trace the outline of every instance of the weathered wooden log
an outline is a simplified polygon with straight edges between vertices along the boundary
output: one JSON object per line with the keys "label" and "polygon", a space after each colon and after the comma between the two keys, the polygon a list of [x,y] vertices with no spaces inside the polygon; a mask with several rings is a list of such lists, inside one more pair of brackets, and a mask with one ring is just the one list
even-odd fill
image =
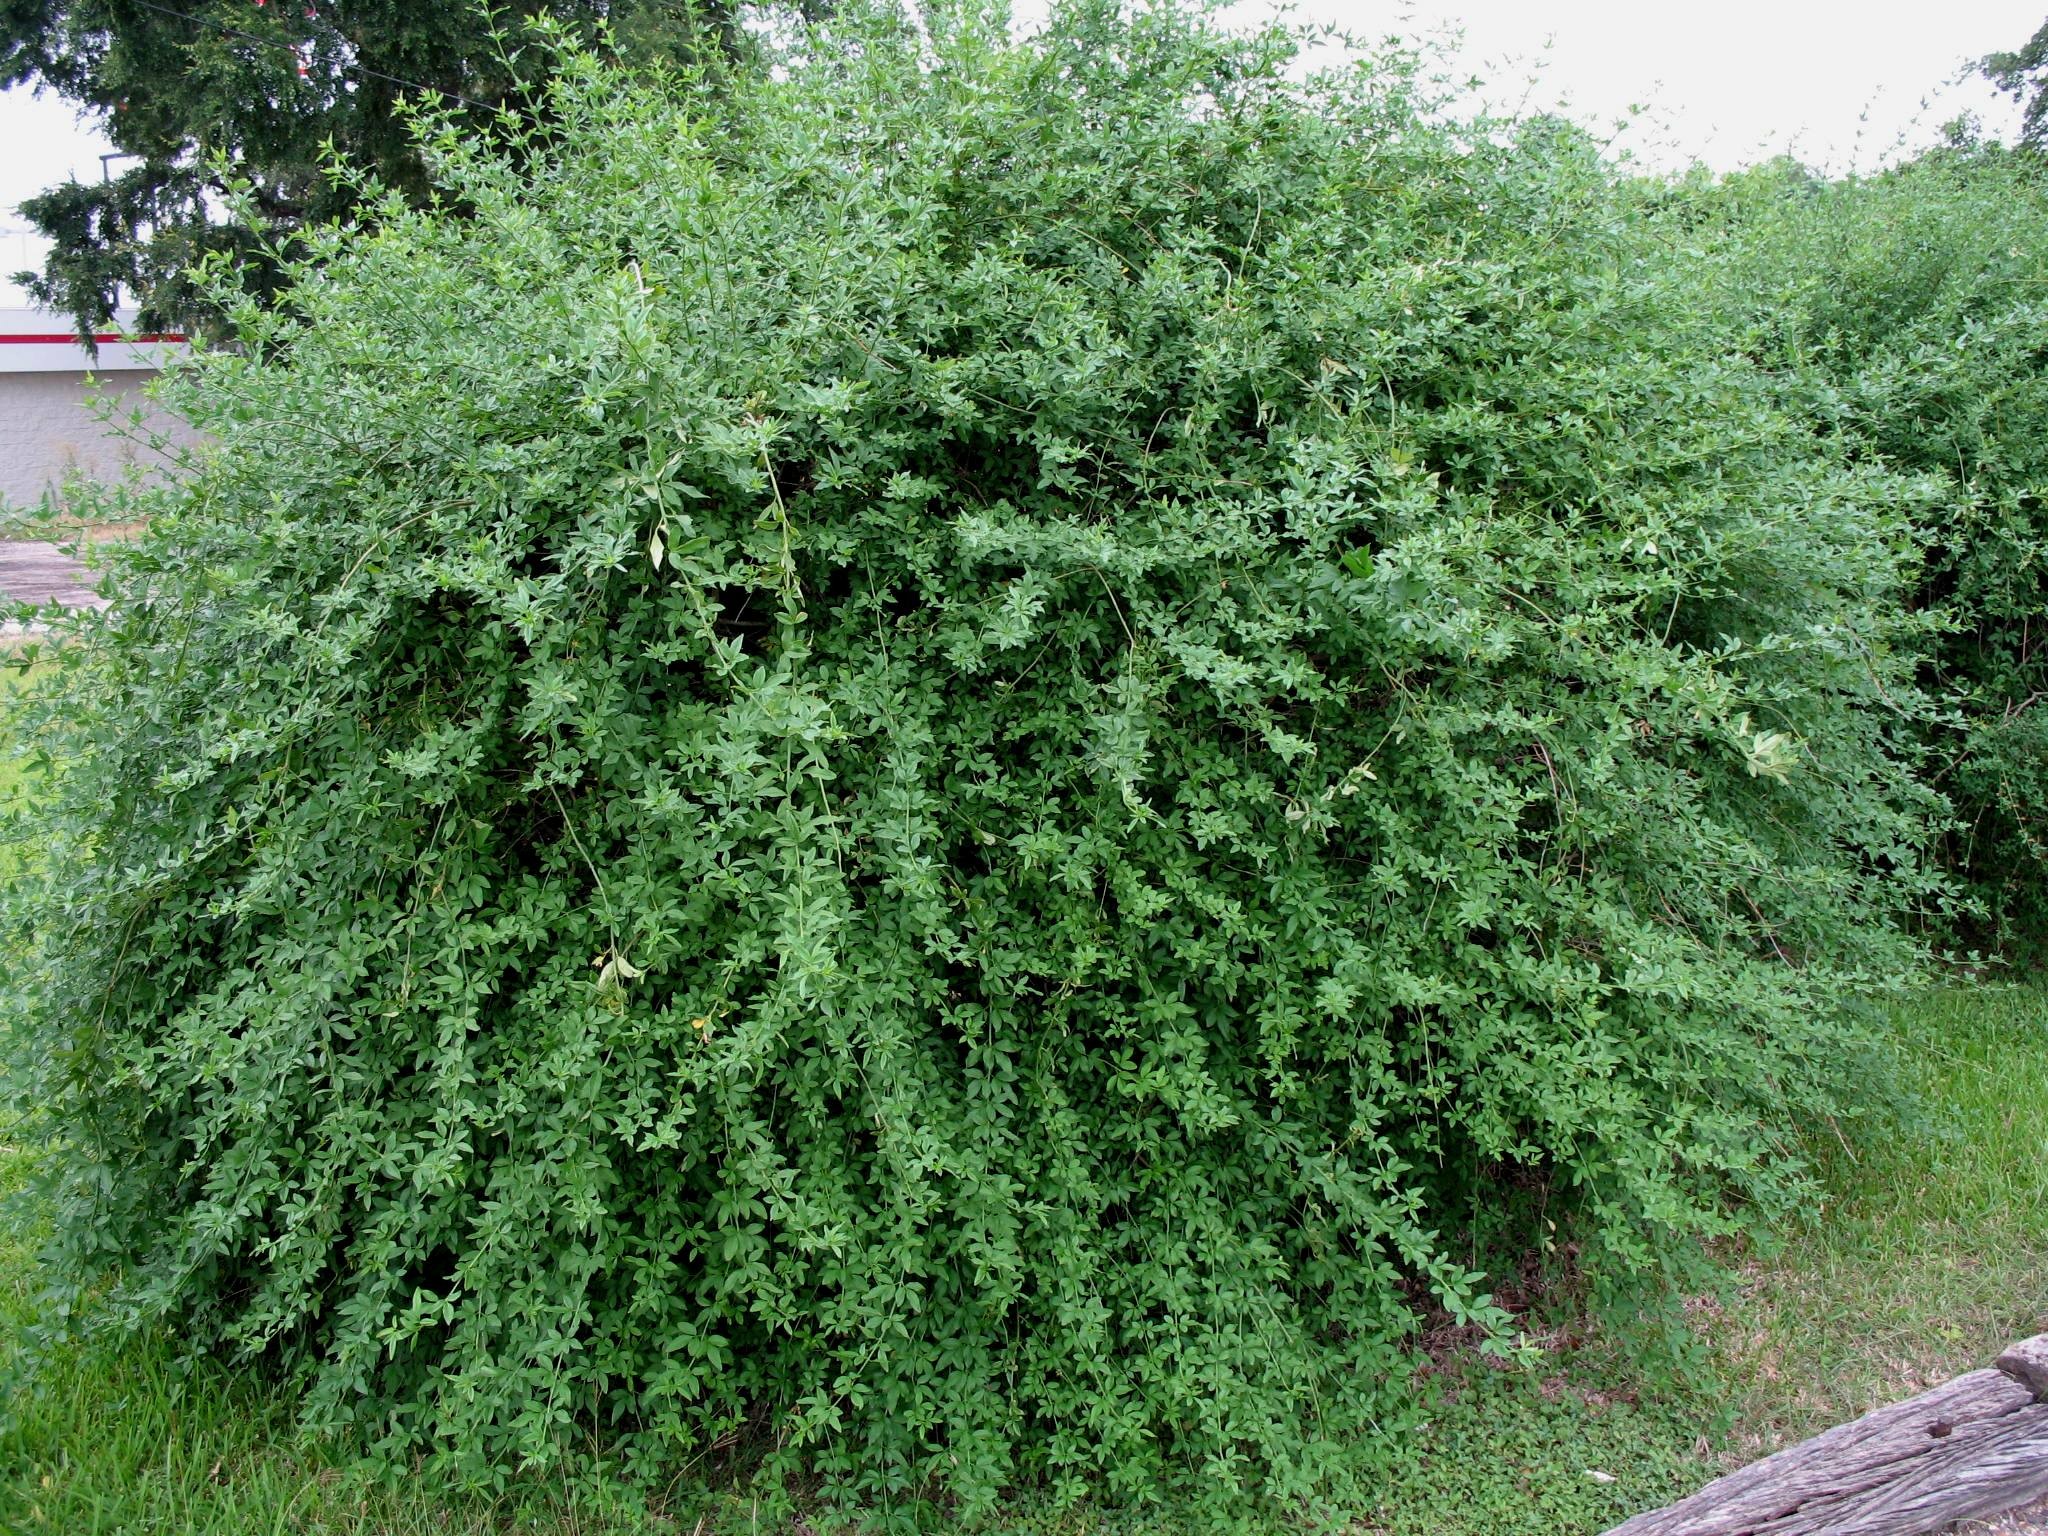
{"label": "weathered wooden log", "polygon": [[1991,1515],[2048,1495],[2048,1334],[2012,1346],[1992,1369],[1974,1371],[1908,1401],[1887,1407],[1727,1475],[1672,1506],[1635,1516],[1607,1536],[1918,1536],[1955,1521]]}
{"label": "weathered wooden log", "polygon": [[1997,1368],[2028,1386],[2041,1398],[2048,1399],[2048,1333],[2014,1344],[2000,1356],[1996,1363]]}

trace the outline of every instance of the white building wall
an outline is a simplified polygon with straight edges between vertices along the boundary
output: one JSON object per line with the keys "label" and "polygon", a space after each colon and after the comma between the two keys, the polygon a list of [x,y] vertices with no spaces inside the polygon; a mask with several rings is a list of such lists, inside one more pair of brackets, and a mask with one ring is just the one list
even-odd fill
{"label": "white building wall", "polygon": [[197,439],[190,429],[148,400],[142,390],[155,373],[145,370],[110,371],[92,375],[100,395],[115,406],[113,419],[104,421],[89,400],[88,374],[81,370],[0,372],[0,505],[33,505],[77,471],[98,478],[116,478],[130,466],[159,471],[164,465],[129,420],[140,412],[143,425],[187,445]]}

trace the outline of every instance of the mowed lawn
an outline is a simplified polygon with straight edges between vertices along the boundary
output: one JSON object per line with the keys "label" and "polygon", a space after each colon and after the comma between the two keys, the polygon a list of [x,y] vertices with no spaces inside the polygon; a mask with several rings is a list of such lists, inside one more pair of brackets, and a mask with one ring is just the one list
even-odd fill
{"label": "mowed lawn", "polygon": [[[1917,1111],[1904,1127],[1816,1127],[1812,1146],[1828,1195],[1814,1223],[1738,1263],[1739,1285],[1688,1299],[1689,1365],[1630,1370],[1599,1333],[1556,1318],[1555,1336],[1586,1340],[1555,1351],[1539,1369],[1509,1370],[1452,1357],[1431,1383],[1435,1409],[1377,1510],[1358,1512],[1360,1536],[1573,1536],[1674,1498],[1716,1472],[1986,1361],[2008,1340],[2048,1328],[2048,989],[2001,981],[1979,981],[1915,998],[1894,1013]],[[36,1391],[15,1390],[0,1420],[0,1531],[78,1536],[276,1536],[281,1533],[483,1536],[487,1533],[744,1532],[772,1529],[743,1490],[684,1488],[639,1493],[595,1473],[574,1482],[529,1480],[491,1498],[359,1468],[346,1447],[307,1444],[295,1433],[288,1397],[244,1371],[181,1362],[170,1339],[62,1349],[40,1369]],[[0,1371],[20,1363],[37,1283],[33,1215],[14,1213],[0,1229]],[[1171,1520],[1019,1511],[1009,1528],[1021,1534],[1176,1530]],[[37,1153],[0,1127],[0,1187],[19,1190]],[[21,765],[0,753],[0,805],[20,792]]]}

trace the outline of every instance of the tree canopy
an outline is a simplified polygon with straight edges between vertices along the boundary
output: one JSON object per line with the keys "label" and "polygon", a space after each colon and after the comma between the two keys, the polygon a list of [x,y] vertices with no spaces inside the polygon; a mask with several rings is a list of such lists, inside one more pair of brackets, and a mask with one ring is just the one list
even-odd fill
{"label": "tree canopy", "polygon": [[[184,272],[208,251],[235,250],[246,281],[262,290],[275,281],[271,247],[311,225],[346,216],[355,208],[352,182],[328,174],[338,160],[413,198],[429,189],[405,108],[429,100],[460,113],[472,132],[493,133],[497,108],[531,100],[549,55],[519,42],[523,23],[544,15],[589,41],[603,33],[618,53],[640,60],[741,53],[744,45],[732,0],[515,0],[501,8],[404,0],[0,0],[0,86],[27,84],[57,92],[101,124],[126,161],[104,182],[66,182],[24,203],[23,214],[53,242],[43,270],[22,277],[38,301],[72,314],[83,329],[104,321],[120,292],[140,303],[147,330],[193,320],[204,308]],[[234,182],[242,182],[261,220],[254,228],[221,220],[222,198]]]}
{"label": "tree canopy", "polygon": [[2015,51],[1992,54],[1982,62],[1984,73],[2001,89],[2023,103],[2021,135],[2023,143],[2037,148],[2048,147],[2048,20],[2023,45]]}

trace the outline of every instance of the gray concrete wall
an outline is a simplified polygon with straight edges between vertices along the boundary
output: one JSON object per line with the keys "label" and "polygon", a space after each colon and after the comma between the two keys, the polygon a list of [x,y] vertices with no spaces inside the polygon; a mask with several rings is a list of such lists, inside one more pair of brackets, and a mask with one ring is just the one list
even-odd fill
{"label": "gray concrete wall", "polygon": [[[0,372],[0,502],[16,506],[36,503],[75,470],[100,478],[118,476],[131,464],[147,470],[160,468],[163,462],[143,444],[108,431],[87,401],[87,375],[81,371]],[[126,370],[96,374],[102,394],[118,402],[118,418],[123,422],[139,408],[149,424],[182,443],[194,442],[196,434],[149,402],[141,392],[154,373]]]}

